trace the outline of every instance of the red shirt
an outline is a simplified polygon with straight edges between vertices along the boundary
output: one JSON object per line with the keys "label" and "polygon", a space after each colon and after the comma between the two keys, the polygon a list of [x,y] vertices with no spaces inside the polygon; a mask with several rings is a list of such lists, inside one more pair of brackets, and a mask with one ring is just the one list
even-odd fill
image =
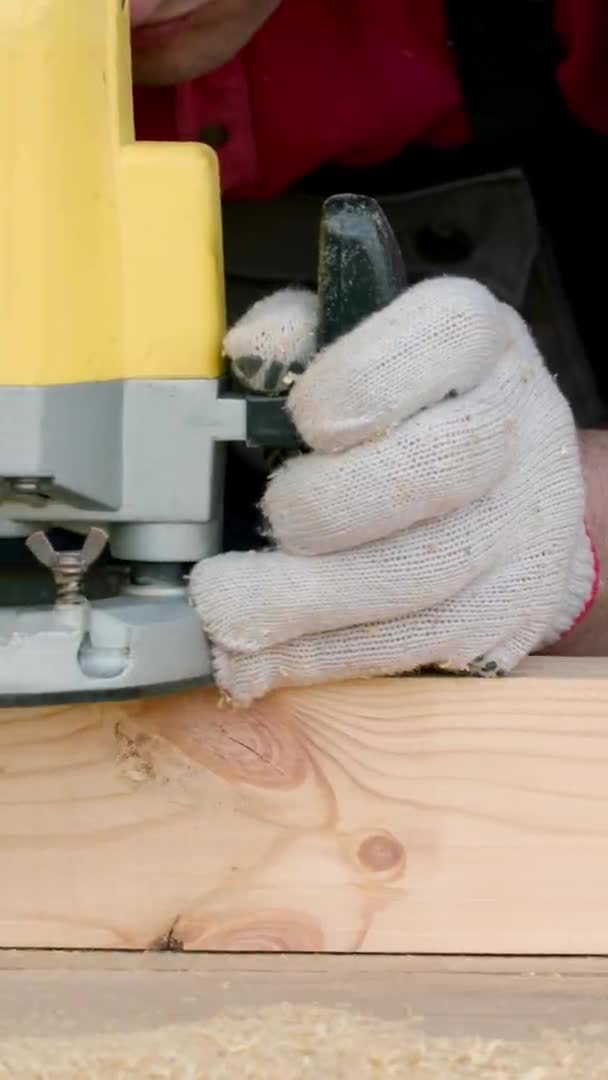
{"label": "red shirt", "polygon": [[[387,161],[412,141],[448,148],[468,141],[469,129],[443,18],[443,0],[285,0],[239,55],[214,73],[174,88],[135,90],[138,137],[145,139],[204,140],[206,128],[225,128],[226,140],[219,153],[223,192],[229,197],[270,197],[323,165],[368,166]],[[566,102],[582,123],[608,135],[608,0],[555,0],[555,25],[566,55],[558,73]]]}

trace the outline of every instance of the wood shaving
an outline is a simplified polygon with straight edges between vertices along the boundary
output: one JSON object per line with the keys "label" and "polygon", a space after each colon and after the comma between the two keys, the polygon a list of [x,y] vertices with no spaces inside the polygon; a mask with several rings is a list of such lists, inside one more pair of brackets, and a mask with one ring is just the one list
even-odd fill
{"label": "wood shaving", "polygon": [[262,1010],[221,1013],[208,1021],[195,1025],[173,1026],[136,1034],[104,1035],[71,1040],[50,1038],[0,1040],[0,1076],[20,1080],[120,1080],[137,1077],[158,1080],[353,1080],[531,1080],[608,1080],[608,1027],[594,1025],[569,1032],[545,1032],[525,1042],[465,1036],[456,1038],[429,1036],[415,1020],[385,1021],[347,1011],[285,1005]]}

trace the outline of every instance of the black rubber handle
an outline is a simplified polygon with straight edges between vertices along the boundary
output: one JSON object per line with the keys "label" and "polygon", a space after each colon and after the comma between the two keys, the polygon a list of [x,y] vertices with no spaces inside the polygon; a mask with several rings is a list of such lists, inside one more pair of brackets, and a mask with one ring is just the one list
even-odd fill
{"label": "black rubber handle", "polygon": [[[318,273],[318,290],[320,313],[317,341],[318,349],[322,349],[392,301],[406,286],[406,272],[398,244],[385,215],[375,200],[365,196],[345,194],[331,197],[324,204],[320,227]],[[249,446],[284,448],[302,447],[302,441],[285,408],[284,399],[251,394],[247,396],[247,442]]]}
{"label": "black rubber handle", "polygon": [[385,307],[406,287],[406,273],[400,250],[392,229],[377,202],[372,198],[356,195],[337,195],[325,201],[320,228],[318,274],[318,289],[320,317],[317,339],[318,349],[322,349],[352,329],[366,318]]}

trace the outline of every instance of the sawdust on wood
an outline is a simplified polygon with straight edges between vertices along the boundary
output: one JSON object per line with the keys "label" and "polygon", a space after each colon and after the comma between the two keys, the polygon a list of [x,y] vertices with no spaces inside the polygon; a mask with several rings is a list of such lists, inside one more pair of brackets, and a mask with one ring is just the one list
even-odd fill
{"label": "sawdust on wood", "polygon": [[545,1032],[524,1043],[473,1037],[431,1037],[413,1020],[385,1021],[347,1011],[285,1005],[262,1010],[219,1014],[207,1022],[195,1025],[169,1027],[132,1035],[108,1035],[68,1040],[32,1038],[0,1041],[0,1076],[20,1080],[118,1080],[137,1077],[158,1080],[331,1080],[462,1080],[606,1080],[608,1076],[608,1029],[596,1025],[570,1032]]}

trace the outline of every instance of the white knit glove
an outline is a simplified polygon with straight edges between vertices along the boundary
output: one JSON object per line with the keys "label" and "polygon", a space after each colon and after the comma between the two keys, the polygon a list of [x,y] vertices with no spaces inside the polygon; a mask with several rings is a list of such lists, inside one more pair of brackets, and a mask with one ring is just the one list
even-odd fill
{"label": "white knit glove", "polygon": [[[596,558],[584,524],[584,490],[573,416],[519,316],[474,281],[443,277],[417,285],[317,356],[295,383],[287,403],[296,424],[312,453],[289,459],[271,479],[262,504],[277,550],[219,555],[196,566],[191,577],[191,594],[212,644],[218,685],[236,702],[247,703],[275,687],[408,672],[427,665],[480,674],[506,674],[526,655],[553,642],[573,625],[591,602],[597,577]],[[228,334],[227,347],[238,370],[239,356],[288,357],[290,333],[302,364],[306,340],[312,343],[315,303],[303,293],[299,307],[292,290],[261,302]]]}

